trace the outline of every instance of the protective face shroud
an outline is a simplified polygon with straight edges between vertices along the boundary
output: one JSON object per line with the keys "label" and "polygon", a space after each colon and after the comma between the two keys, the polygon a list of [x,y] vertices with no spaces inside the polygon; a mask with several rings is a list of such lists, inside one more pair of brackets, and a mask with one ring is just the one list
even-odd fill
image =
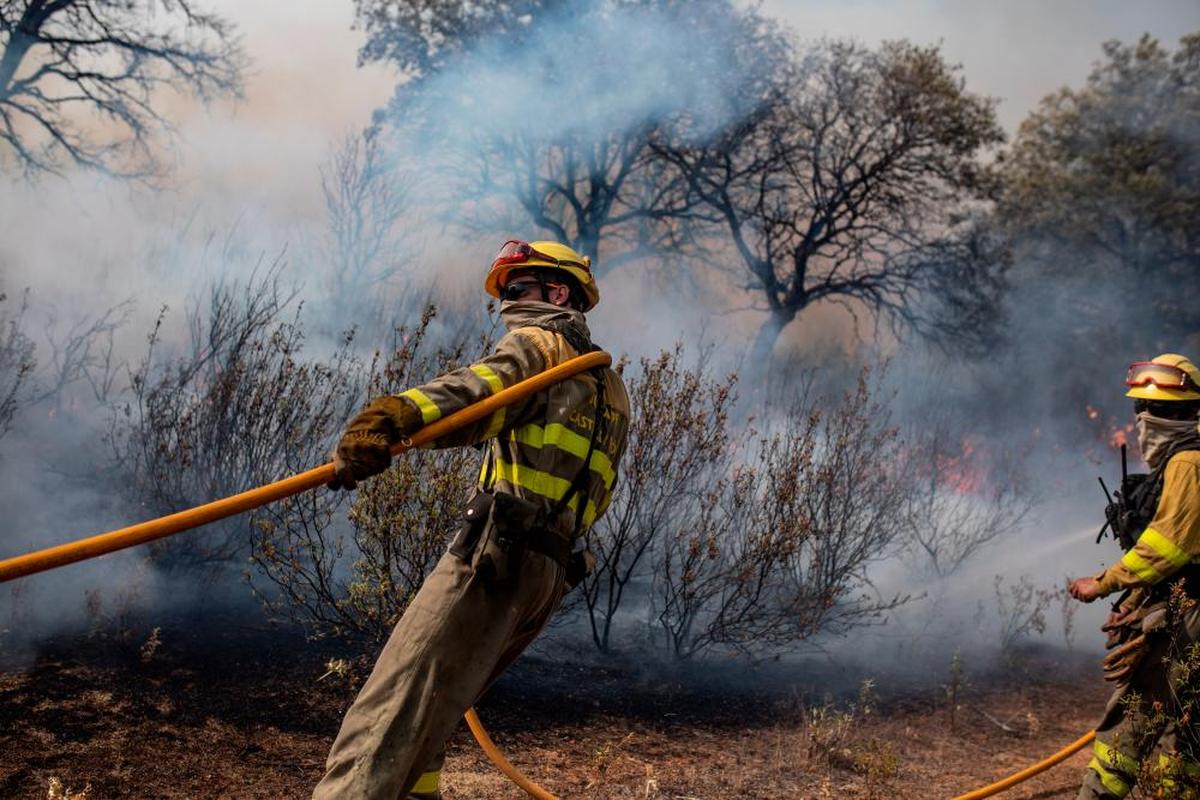
{"label": "protective face shroud", "polygon": [[517,240],[508,240],[493,261],[485,281],[485,292],[500,300],[502,287],[507,283],[510,273],[516,270],[543,269],[550,271],[560,271],[572,277],[582,292],[582,311],[587,312],[599,302],[599,291],[590,269],[590,258],[581,255],[568,246],[552,241],[539,241],[528,243]]}

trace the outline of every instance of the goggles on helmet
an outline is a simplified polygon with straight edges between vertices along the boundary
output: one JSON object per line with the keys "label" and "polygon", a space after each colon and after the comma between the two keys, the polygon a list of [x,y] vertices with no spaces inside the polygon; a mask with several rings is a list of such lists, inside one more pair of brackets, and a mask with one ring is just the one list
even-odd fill
{"label": "goggles on helmet", "polygon": [[507,240],[493,260],[491,267],[514,265],[526,263],[533,261],[541,261],[557,265],[569,265],[591,272],[588,264],[570,260],[561,260],[550,256],[532,247],[529,243],[518,240]]}
{"label": "goggles on helmet", "polygon": [[1126,385],[1131,387],[1148,386],[1152,385],[1164,389],[1189,389],[1196,392],[1200,390],[1185,371],[1177,367],[1151,362],[1135,362],[1129,366],[1125,381]]}

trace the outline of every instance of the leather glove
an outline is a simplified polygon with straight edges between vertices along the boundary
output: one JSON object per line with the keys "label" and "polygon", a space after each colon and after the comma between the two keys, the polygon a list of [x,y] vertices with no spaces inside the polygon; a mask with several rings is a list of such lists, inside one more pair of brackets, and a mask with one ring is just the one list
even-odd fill
{"label": "leather glove", "polygon": [[1149,644],[1145,633],[1138,635],[1114,650],[1107,655],[1103,662],[1104,680],[1109,681],[1123,683],[1127,680],[1140,663],[1149,649]]}
{"label": "leather glove", "polygon": [[332,489],[354,489],[359,481],[384,471],[391,464],[391,446],[422,426],[423,420],[417,407],[405,398],[384,396],[375,400],[349,423],[334,452],[334,477],[327,485]]}
{"label": "leather glove", "polygon": [[386,470],[391,464],[391,449],[380,434],[347,433],[340,439],[334,454],[334,478],[328,484],[329,488],[352,490],[357,487],[357,482]]}

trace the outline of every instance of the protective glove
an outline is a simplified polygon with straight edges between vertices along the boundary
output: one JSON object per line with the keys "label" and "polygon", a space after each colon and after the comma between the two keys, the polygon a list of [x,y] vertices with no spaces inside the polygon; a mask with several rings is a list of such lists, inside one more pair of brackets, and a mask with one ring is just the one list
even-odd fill
{"label": "protective glove", "polygon": [[1106,681],[1121,683],[1126,682],[1145,656],[1149,649],[1149,644],[1146,634],[1141,633],[1110,652],[1103,661],[1103,676]]}
{"label": "protective glove", "polygon": [[337,445],[333,458],[334,468],[334,477],[328,484],[329,488],[352,490],[357,487],[357,482],[386,470],[391,462],[391,449],[381,435],[345,433]]}
{"label": "protective glove", "polygon": [[375,399],[348,424],[333,453],[334,477],[327,485],[332,489],[354,489],[359,481],[384,471],[391,464],[391,445],[400,441],[423,425],[422,416],[416,406],[404,397],[384,396]]}

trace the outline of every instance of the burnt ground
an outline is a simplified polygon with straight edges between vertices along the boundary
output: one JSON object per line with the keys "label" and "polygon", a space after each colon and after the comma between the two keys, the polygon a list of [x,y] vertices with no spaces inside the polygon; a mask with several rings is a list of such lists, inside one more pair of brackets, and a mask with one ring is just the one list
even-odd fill
{"label": "burnt ground", "polygon": [[[815,705],[776,687],[758,694],[730,692],[703,681],[679,683],[617,669],[526,658],[487,695],[478,711],[495,739],[518,767],[562,798],[632,798],[680,800],[703,798],[949,798],[1025,767],[1074,740],[1094,723],[1108,692],[1096,671],[1043,653],[989,676],[973,676],[954,714],[933,676],[926,691],[908,690],[876,704],[869,713],[849,712],[846,705]],[[349,655],[331,645],[307,642],[297,633],[230,623],[200,627],[177,621],[156,636],[106,633],[65,637],[41,645],[35,657],[0,672],[0,798],[302,798],[322,772],[323,758],[354,690],[346,676],[326,673],[328,660]],[[462,725],[451,742],[443,787],[449,800],[519,798],[525,796],[491,767]],[[1009,798],[1072,798],[1088,754],[1084,753],[1002,796]]]}

